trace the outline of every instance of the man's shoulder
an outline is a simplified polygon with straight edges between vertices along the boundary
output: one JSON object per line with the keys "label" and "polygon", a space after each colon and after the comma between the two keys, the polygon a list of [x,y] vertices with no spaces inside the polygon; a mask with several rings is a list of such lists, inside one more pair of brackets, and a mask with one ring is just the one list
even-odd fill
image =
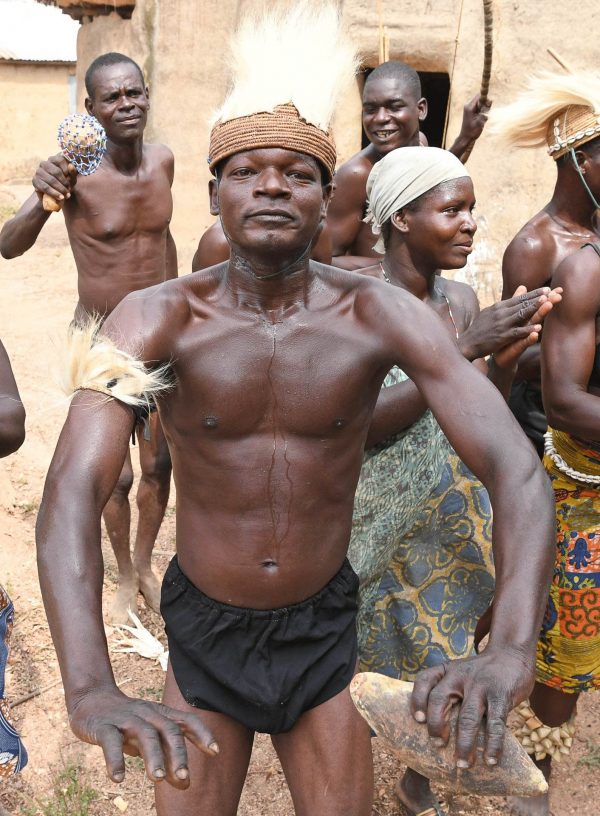
{"label": "man's shoulder", "polygon": [[153,167],[163,166],[169,169],[173,167],[174,163],[174,155],[170,148],[166,145],[161,143],[144,143],[144,153],[147,161],[149,161]]}
{"label": "man's shoulder", "polygon": [[337,170],[335,176],[335,181],[356,181],[361,180],[365,184],[374,163],[369,157],[367,153],[367,147],[354,155],[340,166]]}
{"label": "man's shoulder", "polygon": [[547,248],[553,248],[556,242],[553,229],[554,223],[548,214],[545,210],[541,210],[522,226],[508,245],[505,254],[510,254],[514,252],[524,252],[530,255],[535,254]]}

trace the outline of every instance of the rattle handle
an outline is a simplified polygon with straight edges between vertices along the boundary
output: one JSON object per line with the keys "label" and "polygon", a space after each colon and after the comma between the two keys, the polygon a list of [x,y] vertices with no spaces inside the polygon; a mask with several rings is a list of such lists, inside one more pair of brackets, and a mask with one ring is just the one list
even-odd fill
{"label": "rattle handle", "polygon": [[43,208],[46,212],[59,212],[62,208],[62,202],[57,200],[51,196],[47,194],[43,194],[42,200],[42,204]]}

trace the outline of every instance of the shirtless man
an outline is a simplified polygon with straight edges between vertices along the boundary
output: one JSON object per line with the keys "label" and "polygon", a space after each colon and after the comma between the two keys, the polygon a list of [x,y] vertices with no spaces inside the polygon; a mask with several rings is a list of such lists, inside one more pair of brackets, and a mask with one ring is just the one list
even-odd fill
{"label": "shirtless man", "polygon": [[[575,734],[577,701],[580,694],[600,689],[600,548],[599,544],[600,510],[600,241],[573,252],[559,264],[552,279],[564,287],[565,299],[545,328],[541,359],[543,396],[550,427],[544,464],[552,482],[556,504],[556,558],[552,584],[537,651],[536,683],[530,698],[531,710],[543,725],[571,734],[570,741],[561,740],[561,749],[569,749]],[[512,812],[518,816],[550,816],[550,796],[531,799],[513,797],[510,802]],[[549,780],[553,755],[540,745],[534,759]],[[599,149],[594,160],[596,178],[600,180],[600,153]],[[600,193],[600,183],[596,181],[596,190]]]}
{"label": "shirtless man", "polygon": [[[584,185],[570,153],[560,150],[552,154],[556,161],[557,175],[554,191],[550,201],[522,227],[507,247],[503,259],[503,299],[510,298],[516,286],[522,283],[529,289],[548,285],[559,263],[582,246],[585,242],[597,240],[600,230],[597,215],[597,205]],[[515,104],[497,112],[498,119],[497,130],[505,133],[509,141],[520,146],[532,146],[531,136],[534,131],[540,130],[539,143],[545,143],[545,135],[555,116],[564,114],[573,99],[564,94],[565,82],[585,96],[587,77],[557,75],[555,77],[533,82],[530,89]],[[540,366],[540,346],[533,346],[522,357],[509,403],[517,419],[541,456],[543,455],[543,436],[547,425],[541,395]],[[599,134],[592,132],[579,142],[576,159],[580,166],[600,149]],[[541,108],[541,103],[549,91],[555,93],[557,109],[554,114],[540,113],[539,121],[535,123],[535,111]],[[576,121],[564,136],[569,139],[580,129]]]}
{"label": "shirtless man", "polygon": [[[414,714],[442,744],[448,738],[446,711],[459,700],[461,709],[456,764],[464,768],[476,761],[475,736],[486,713],[486,762],[496,764],[508,711],[531,687],[533,652],[551,567],[553,527],[551,497],[545,475],[495,388],[462,357],[438,316],[411,295],[376,279],[337,270],[309,260],[309,248],[330,200],[335,151],[329,135],[289,104],[268,113],[238,116],[223,112],[211,135],[210,164],[217,179],[212,195],[231,245],[231,261],[124,299],[102,330],[125,350],[170,369],[171,388],[157,399],[172,455],[177,490],[177,554],[164,581],[162,605],[171,650],[163,705],[129,698],[114,685],[101,619],[100,600],[102,569],[98,516],[116,478],[134,419],[130,407],[105,396],[113,381],[75,396],[48,476],[38,523],[39,571],[45,603],[61,667],[71,725],[79,738],[102,745],[111,779],[124,779],[123,752],[143,755],[149,777],[156,782],[158,816],[190,816],[199,812],[230,816],[236,812],[256,730],[271,732],[299,816],[366,816],[371,813],[373,781],[369,729],[353,707],[347,688],[356,662],[356,578],[346,561],[354,495],[371,415],[385,374],[397,362],[414,380],[460,455],[488,486],[493,500],[497,585],[490,644],[483,654],[425,671],[415,685]],[[518,552],[527,535],[529,571],[520,570]],[[265,37],[255,20],[251,24],[261,48]],[[281,39],[285,17],[274,28]],[[298,36],[295,18],[289,36]],[[292,133],[296,150],[287,148]]]}
{"label": "shirtless man", "polygon": [[[369,224],[364,223],[366,200],[366,182],[373,165],[392,150],[400,147],[420,145],[420,123],[427,117],[427,100],[421,96],[421,85],[418,73],[407,64],[391,60],[374,69],[366,80],[363,92],[363,127],[370,144],[342,165],[337,171],[335,181],[335,194],[328,212],[327,225],[331,235],[333,264],[348,269],[364,268],[373,264],[373,259],[382,257],[373,250],[374,241]],[[464,108],[462,128],[450,151],[460,158],[470,144],[481,135],[487,118],[486,113],[480,106],[479,96],[475,96]]]}
{"label": "shirtless man", "polygon": [[[79,301],[75,311],[76,321],[93,314],[107,316],[127,294],[178,276],[176,250],[169,227],[172,211],[173,154],[166,146],[144,144],[143,137],[150,100],[140,68],[127,55],[108,53],[94,60],[86,74],[86,108],[107,130],[107,151],[97,172],[81,177],[60,153],[41,163],[32,181],[35,191],[0,233],[0,251],[6,259],[24,254],[34,243],[51,214],[42,208],[42,194],[48,194],[62,203],[71,248],[77,265]],[[171,466],[167,444],[155,411],[137,426],[141,473],[137,497],[139,517],[132,562],[130,551],[130,514],[129,495],[134,478],[129,451],[124,454],[125,464],[104,510],[104,521],[118,564],[119,585],[110,614],[111,623],[127,622],[127,608],[135,610],[138,589],[152,609],[159,611],[161,586],[151,567],[151,553],[162,521],[169,496]]]}

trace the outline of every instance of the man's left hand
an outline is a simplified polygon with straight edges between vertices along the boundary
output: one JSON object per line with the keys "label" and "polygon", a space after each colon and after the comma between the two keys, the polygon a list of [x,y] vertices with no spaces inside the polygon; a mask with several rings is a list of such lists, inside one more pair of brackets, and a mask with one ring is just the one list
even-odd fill
{"label": "man's left hand", "polygon": [[450,734],[450,712],[454,705],[460,706],[459,710],[456,741],[456,762],[458,768],[469,768],[475,763],[478,731],[483,727],[485,735],[484,761],[489,765],[497,765],[501,756],[507,715],[518,703],[525,699],[533,686],[534,678],[534,665],[521,653],[508,649],[495,649],[489,646],[481,655],[452,661],[423,671],[417,676],[411,700],[412,714],[418,722],[426,723],[431,738],[441,746],[447,744]]}

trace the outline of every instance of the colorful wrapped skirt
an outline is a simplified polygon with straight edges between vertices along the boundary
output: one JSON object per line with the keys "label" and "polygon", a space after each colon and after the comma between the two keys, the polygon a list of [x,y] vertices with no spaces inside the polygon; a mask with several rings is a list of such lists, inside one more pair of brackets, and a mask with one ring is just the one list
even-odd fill
{"label": "colorful wrapped skirt", "polygon": [[[360,668],[411,681],[421,669],[471,654],[476,624],[492,600],[494,589],[494,575],[491,544],[492,508],[486,490],[457,456],[429,410],[421,419],[405,432],[366,456],[356,494],[349,558],[361,581],[358,627]],[[385,385],[392,385],[389,374]],[[401,380],[396,368],[396,382]]]}
{"label": "colorful wrapped skirt", "polygon": [[562,432],[548,431],[544,465],[552,482],[556,505],[557,548],[554,572],[537,651],[536,679],[543,684],[567,693],[579,693],[600,688],[600,448]]}

